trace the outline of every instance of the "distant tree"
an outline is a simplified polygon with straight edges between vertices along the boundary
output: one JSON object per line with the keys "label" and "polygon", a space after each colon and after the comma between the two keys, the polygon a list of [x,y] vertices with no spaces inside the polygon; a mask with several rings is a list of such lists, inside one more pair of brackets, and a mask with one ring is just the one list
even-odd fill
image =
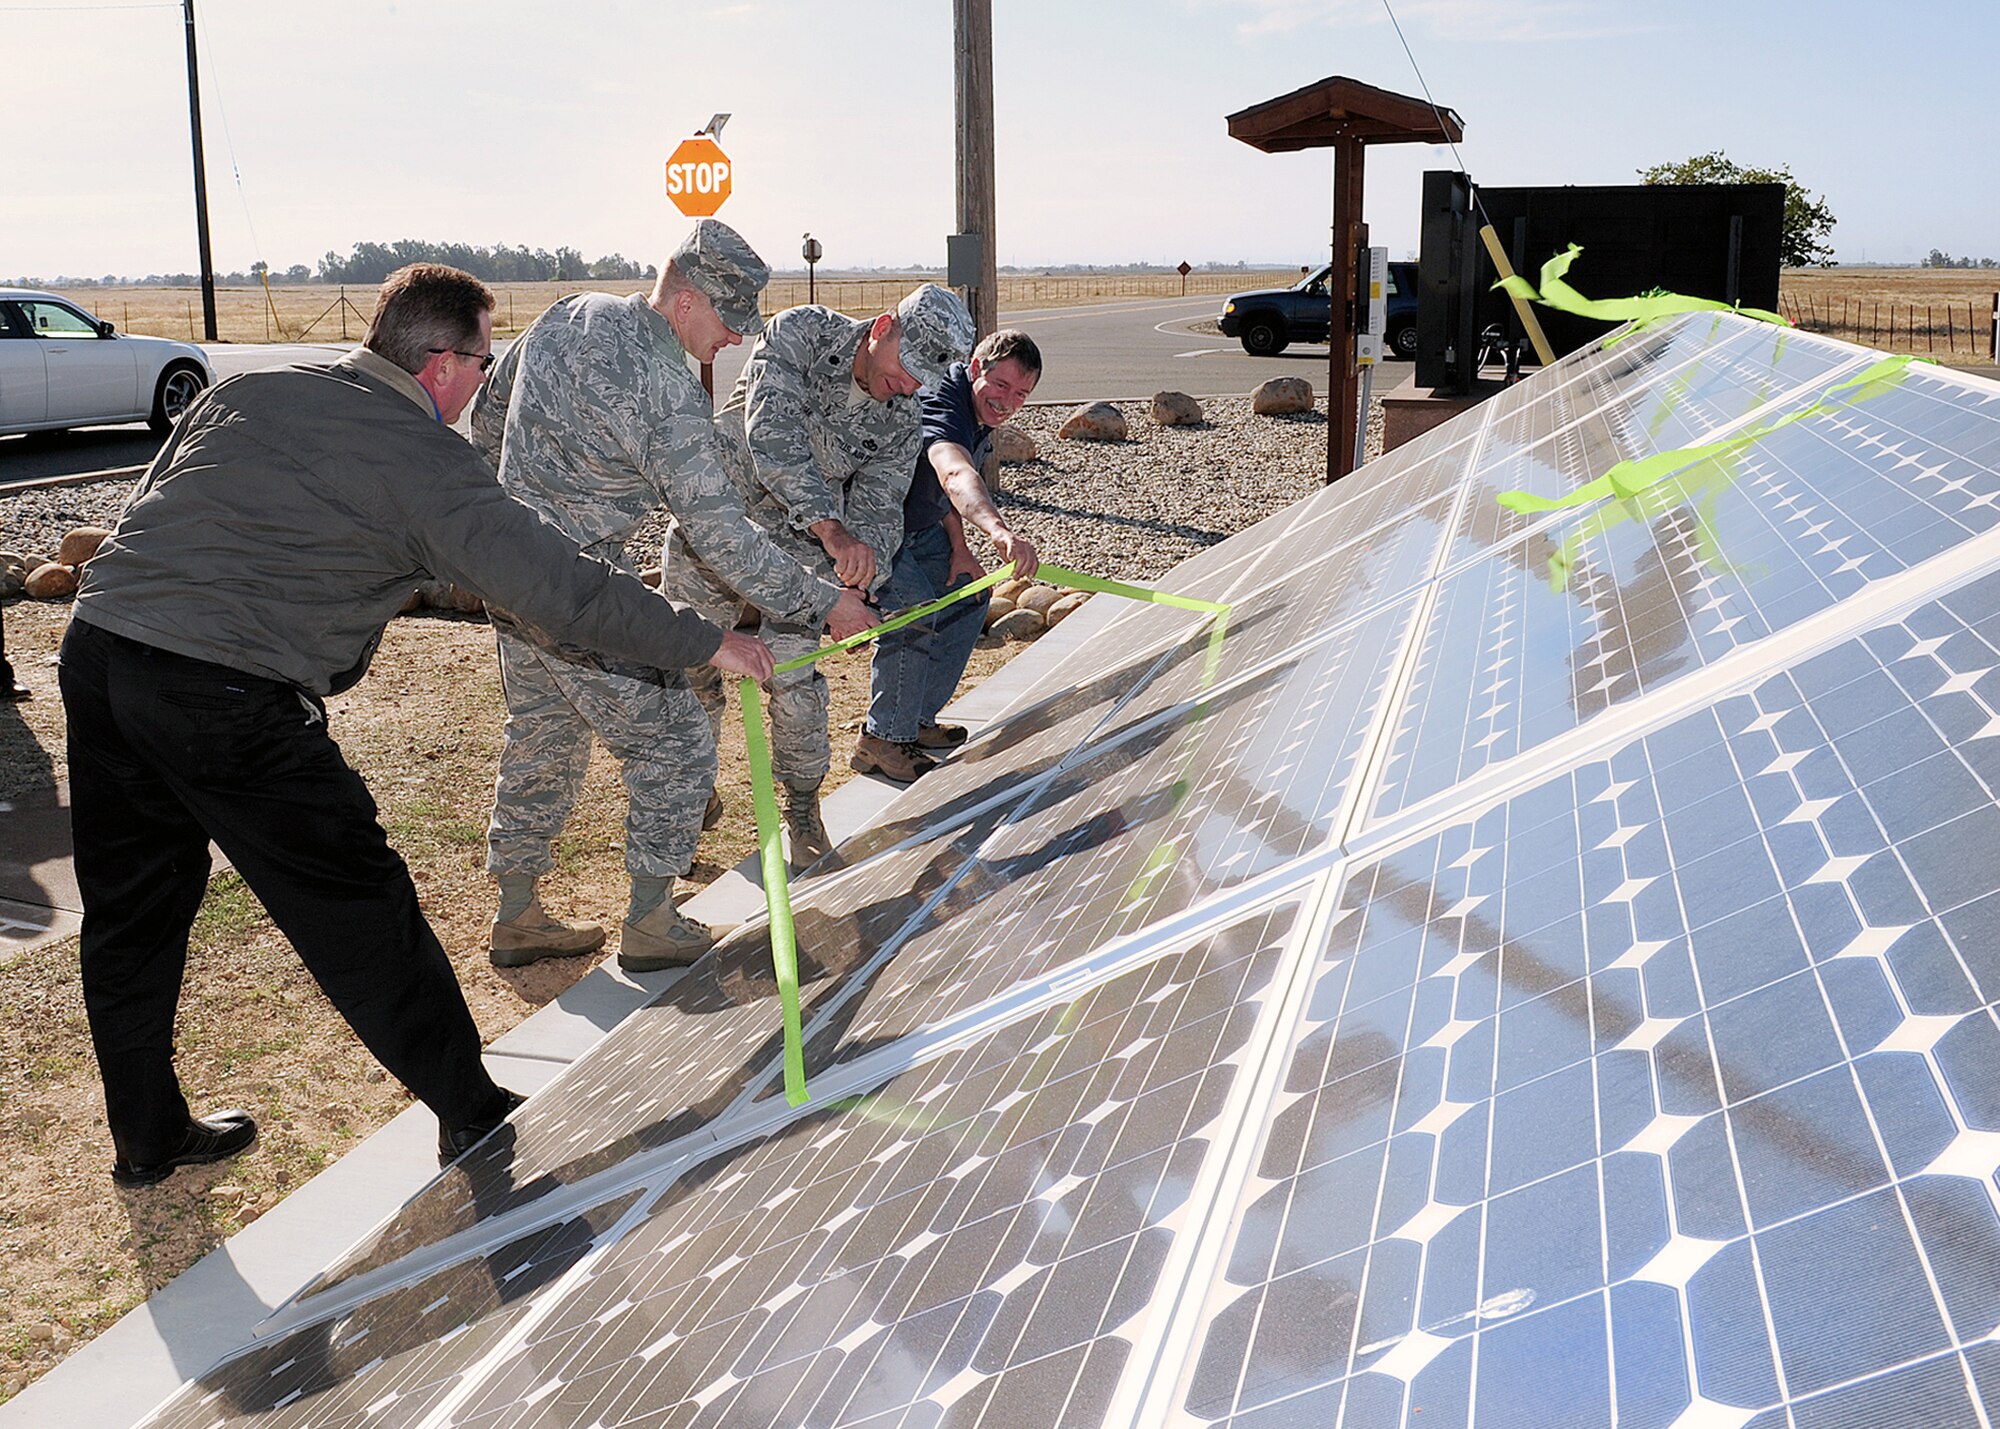
{"label": "distant tree", "polygon": [[551,275],[556,281],[562,282],[579,280],[590,275],[588,266],[579,251],[565,246],[557,248],[555,272]]}
{"label": "distant tree", "polygon": [[1837,221],[1824,197],[1815,198],[1790,172],[1789,166],[1773,169],[1746,168],[1728,160],[1720,150],[1675,163],[1662,163],[1637,171],[1646,184],[1699,184],[1780,183],[1786,186],[1780,258],[1787,267],[1836,266],[1828,239]]}
{"label": "distant tree", "polygon": [[1948,268],[1957,266],[1949,253],[1937,248],[1933,248],[1920,266],[1927,268]]}
{"label": "distant tree", "polygon": [[312,276],[311,270],[305,264],[294,264],[285,270],[283,277],[285,282],[291,284],[302,284],[310,281]]}

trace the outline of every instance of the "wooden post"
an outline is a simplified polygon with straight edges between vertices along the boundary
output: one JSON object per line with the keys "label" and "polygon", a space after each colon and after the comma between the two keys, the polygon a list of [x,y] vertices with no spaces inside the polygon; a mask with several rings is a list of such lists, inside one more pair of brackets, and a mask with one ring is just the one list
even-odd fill
{"label": "wooden post", "polygon": [[955,108],[957,123],[957,231],[981,235],[979,281],[967,296],[976,335],[985,336],[997,327],[997,245],[994,170],[991,0],[953,0],[955,51]]}
{"label": "wooden post", "polygon": [[1332,303],[1330,335],[1326,482],[1330,483],[1352,471],[1358,419],[1359,375],[1355,360],[1354,305],[1358,268],[1362,256],[1355,251],[1362,211],[1365,146],[1359,138],[1344,134],[1334,140],[1334,170],[1331,269],[1328,280]]}
{"label": "wooden post", "polygon": [[204,329],[207,342],[218,341],[217,318],[210,236],[198,87],[196,33],[193,0],[183,0],[198,245],[200,265],[200,288],[204,305]]}

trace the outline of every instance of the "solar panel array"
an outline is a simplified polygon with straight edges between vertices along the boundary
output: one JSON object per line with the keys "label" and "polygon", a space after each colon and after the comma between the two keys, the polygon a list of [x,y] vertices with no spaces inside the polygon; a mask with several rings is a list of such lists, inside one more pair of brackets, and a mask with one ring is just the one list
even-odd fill
{"label": "solar panel array", "polygon": [[[1182,566],[1163,586],[1231,604],[1226,624],[1150,604],[1121,607],[990,728],[796,888],[810,1104],[787,1107],[765,930],[743,928],[276,1315],[257,1344],[183,1387],[150,1426],[588,1426],[1653,1426],[1696,1429],[1988,1425],[2000,1414],[2000,386],[1925,367],[1840,393],[1875,354],[1723,315],[1616,334]],[[1511,513],[1500,491],[1561,498],[1620,461],[1736,435],[1755,440],[1675,478],[1682,501]]]}

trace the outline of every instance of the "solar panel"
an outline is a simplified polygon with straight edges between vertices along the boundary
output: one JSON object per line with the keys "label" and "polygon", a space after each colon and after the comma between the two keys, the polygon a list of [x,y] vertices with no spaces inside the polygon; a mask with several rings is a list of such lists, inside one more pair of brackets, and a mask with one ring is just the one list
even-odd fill
{"label": "solar panel", "polygon": [[[810,1103],[786,1106],[766,928],[743,927],[270,1320],[260,1342],[189,1383],[152,1425],[732,1425],[1727,1426],[1991,1425],[2000,1393],[2000,727],[2000,387],[1918,367],[1852,401],[1838,395],[1869,353],[1720,314],[1616,334],[1183,565],[1163,586],[1231,604],[1225,636],[1188,611],[1122,607],[953,758],[795,889]],[[1739,433],[1756,440],[1674,480],[1677,500],[1514,513],[1493,500],[1509,489],[1557,500],[1627,460]]]}

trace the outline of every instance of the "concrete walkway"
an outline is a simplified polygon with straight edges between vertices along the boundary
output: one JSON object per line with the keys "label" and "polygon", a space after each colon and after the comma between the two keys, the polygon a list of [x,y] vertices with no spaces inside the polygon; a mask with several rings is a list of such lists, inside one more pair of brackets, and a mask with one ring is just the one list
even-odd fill
{"label": "concrete walkway", "polygon": [[[45,1429],[53,1425],[114,1429],[141,1421],[184,1383],[252,1340],[261,1322],[436,1177],[436,1120],[416,1104],[0,1408],[0,1429]],[[485,1057],[497,1081],[532,1096],[633,1012],[658,996],[680,972],[632,977],[609,960],[489,1047]],[[75,931],[80,905],[70,864],[66,791],[59,787],[41,805],[9,811],[0,824],[0,896],[0,916],[11,908],[35,930],[12,943],[13,951]],[[1092,600],[949,709],[950,718],[979,730],[1022,696],[1038,690],[1047,671],[1114,613],[1119,601]],[[764,899],[754,858],[726,874],[687,905],[694,915],[709,922],[739,923],[762,914]],[[854,778],[825,801],[826,820],[837,841],[880,819],[901,788],[874,778]]]}

